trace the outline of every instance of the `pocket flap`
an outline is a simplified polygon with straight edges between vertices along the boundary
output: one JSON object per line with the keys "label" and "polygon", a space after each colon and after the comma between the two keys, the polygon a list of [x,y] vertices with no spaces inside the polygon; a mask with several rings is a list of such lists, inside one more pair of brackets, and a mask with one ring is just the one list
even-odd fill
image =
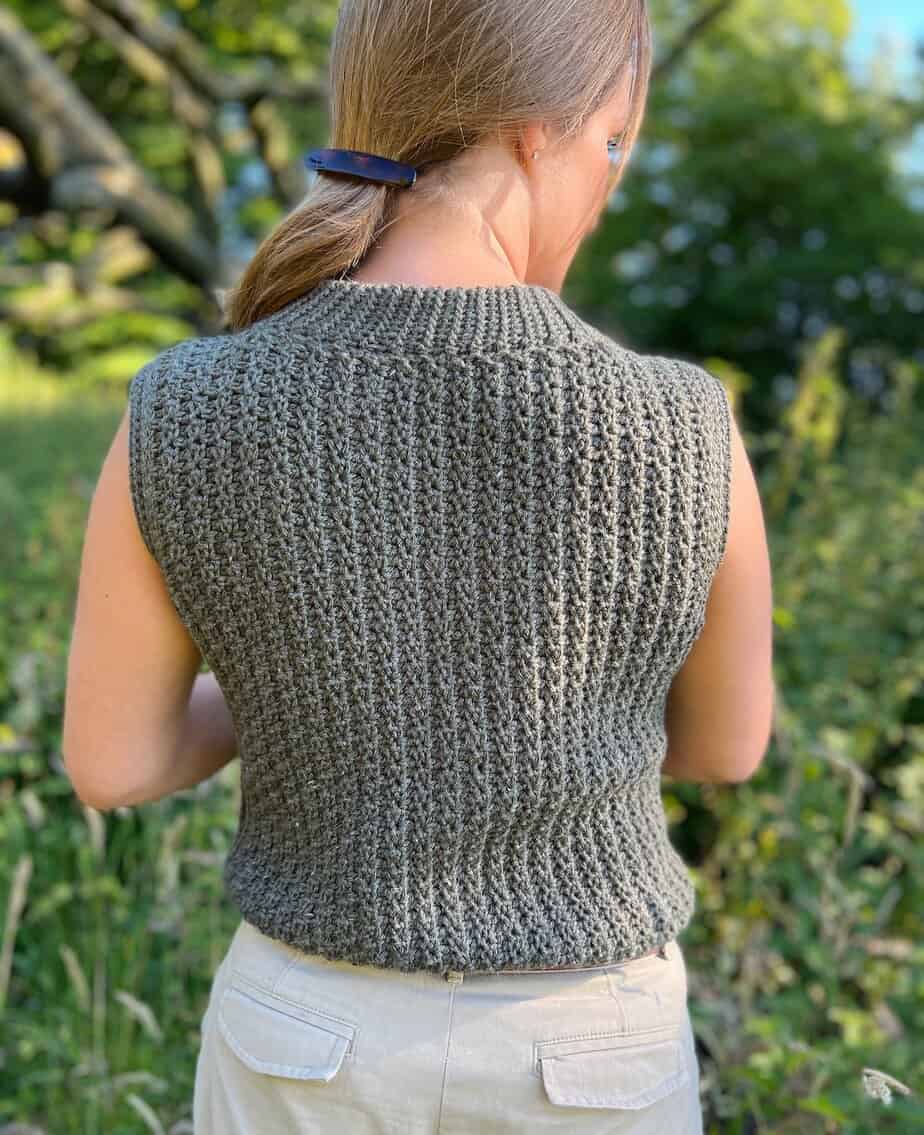
{"label": "pocket flap", "polygon": [[688,1082],[689,1072],[684,1058],[681,1040],[675,1035],[665,1034],[647,1039],[630,1034],[541,1042],[537,1047],[543,1082],[549,1099],[557,1105],[633,1109],[646,1107],[664,1098]]}
{"label": "pocket flap", "polygon": [[303,1006],[294,1004],[244,980],[233,972],[220,998],[217,1018],[222,1035],[241,1060],[256,1072],[288,1078],[330,1080],[336,1075],[356,1033],[356,1026]]}

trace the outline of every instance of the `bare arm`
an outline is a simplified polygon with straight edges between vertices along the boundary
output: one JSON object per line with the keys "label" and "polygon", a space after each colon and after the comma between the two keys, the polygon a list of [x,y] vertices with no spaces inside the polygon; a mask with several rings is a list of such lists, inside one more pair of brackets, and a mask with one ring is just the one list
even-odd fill
{"label": "bare arm", "polygon": [[758,488],[737,424],[732,414],[731,489],[729,528],[725,554],[716,572],[708,600],[704,627],[670,687],[666,709],[668,751],[661,772],[676,779],[701,782],[739,782],[752,776],[761,763],[771,737],[774,697],[772,666],[772,582],[766,534]]}
{"label": "bare arm", "polygon": [[231,717],[221,690],[212,674],[198,674],[202,657],[171,602],[162,573],[141,538],[129,491],[127,433],[129,417],[126,411],[103,465],[90,508],[84,543],[74,626],[69,650],[63,731],[63,757],[75,792],[87,804],[100,810],[154,800],[207,779],[236,755],[236,742]]}

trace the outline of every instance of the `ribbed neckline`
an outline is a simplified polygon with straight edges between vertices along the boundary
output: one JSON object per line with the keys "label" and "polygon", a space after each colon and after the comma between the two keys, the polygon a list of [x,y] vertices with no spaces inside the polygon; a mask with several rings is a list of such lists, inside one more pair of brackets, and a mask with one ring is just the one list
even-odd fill
{"label": "ribbed neckline", "polygon": [[446,351],[469,353],[516,349],[541,344],[570,344],[587,332],[587,324],[570,308],[556,291],[539,284],[446,286],[399,283],[361,282],[345,277],[331,277],[262,321],[267,327],[284,327],[320,338],[331,345],[341,344],[354,348],[397,350],[403,353]]}

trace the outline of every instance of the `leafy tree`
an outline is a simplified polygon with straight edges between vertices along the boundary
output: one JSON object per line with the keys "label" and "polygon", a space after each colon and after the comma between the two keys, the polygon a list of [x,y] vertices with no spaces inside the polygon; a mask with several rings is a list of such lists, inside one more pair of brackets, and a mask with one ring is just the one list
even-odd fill
{"label": "leafy tree", "polygon": [[924,118],[924,101],[896,95],[890,86],[869,90],[850,76],[844,52],[850,16],[846,1],[764,3],[742,0],[725,11],[665,83],[655,83],[636,161],[611,202],[612,210],[576,265],[574,299],[600,322],[637,346],[661,352],[671,349],[695,359],[722,357],[749,372],[765,397],[748,408],[755,425],[769,425],[775,411],[766,386],[776,377],[782,401],[791,394],[805,345],[833,326],[845,329],[848,372],[856,388],[875,394],[884,388],[887,362],[919,351],[921,314],[924,310],[924,210],[913,208],[910,182],[898,169],[895,156]]}

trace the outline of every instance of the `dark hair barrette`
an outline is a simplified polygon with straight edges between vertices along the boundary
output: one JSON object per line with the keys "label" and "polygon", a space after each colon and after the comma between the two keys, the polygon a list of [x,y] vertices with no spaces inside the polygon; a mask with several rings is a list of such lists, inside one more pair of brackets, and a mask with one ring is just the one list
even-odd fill
{"label": "dark hair barrette", "polygon": [[322,172],[340,174],[357,177],[367,180],[402,187],[413,185],[418,172],[414,166],[377,155],[355,150],[332,148],[316,148],[309,151],[304,158],[304,164],[310,169]]}

